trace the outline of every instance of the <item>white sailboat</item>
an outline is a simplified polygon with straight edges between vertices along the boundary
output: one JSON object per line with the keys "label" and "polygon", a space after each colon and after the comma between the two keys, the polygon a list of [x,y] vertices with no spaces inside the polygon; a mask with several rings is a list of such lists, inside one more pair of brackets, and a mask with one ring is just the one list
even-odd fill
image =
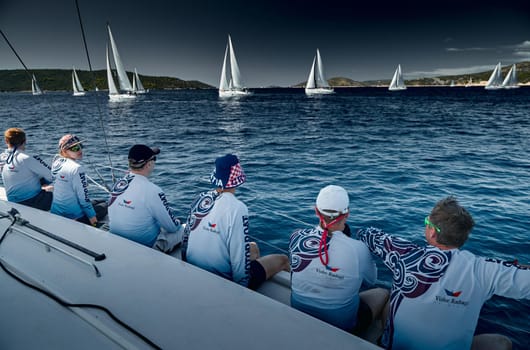
{"label": "white sailboat", "polygon": [[107,68],[107,75],[109,91],[109,99],[115,101],[134,98],[137,96],[133,93],[133,89],[130,82],[126,72],[124,68],[114,39],[109,25],[107,25],[109,37],[109,39],[115,66],[116,68],[120,90],[118,90],[115,84],[113,79],[110,61],[109,52],[109,48],[107,44],[106,54]]}
{"label": "white sailboat", "polygon": [[393,91],[406,90],[406,86],[404,81],[400,64],[398,64],[397,68],[394,74],[391,82],[389,86],[389,91]]}
{"label": "white sailboat", "polygon": [[468,83],[464,86],[467,87],[471,87],[473,83],[472,79],[470,76]]}
{"label": "white sailboat", "polygon": [[502,89],[503,87],[503,81],[501,73],[501,63],[499,62],[495,67],[489,79],[486,84],[485,89],[491,90]]}
{"label": "white sailboat", "polygon": [[334,93],[334,89],[330,87],[326,79],[325,78],[322,61],[320,54],[319,49],[317,49],[316,54],[314,58],[310,72],[305,89],[305,94],[310,95],[329,94]]}
{"label": "white sailboat", "polygon": [[[226,47],[220,80],[219,89],[219,97],[229,97],[242,96],[252,94],[244,85],[241,78],[241,75],[233,47],[230,35],[228,35],[228,42]],[[228,64],[228,59],[230,60],[229,65]]]}
{"label": "white sailboat", "polygon": [[33,74],[32,76],[32,82],[31,80],[32,88],[32,94],[35,95],[42,95],[43,93],[38,84],[37,83],[36,77]]}
{"label": "white sailboat", "polygon": [[516,66],[514,63],[505,78],[502,84],[502,88],[508,89],[519,88],[518,83],[516,70]]}
{"label": "white sailboat", "polygon": [[72,82],[73,92],[73,96],[84,96],[86,93],[83,88],[81,83],[78,77],[74,66],[72,74]]}
{"label": "white sailboat", "polygon": [[133,87],[133,92],[136,94],[145,94],[150,91],[148,89],[146,90],[143,85],[141,81],[137,72],[136,68],[135,67],[134,71],[132,89]]}

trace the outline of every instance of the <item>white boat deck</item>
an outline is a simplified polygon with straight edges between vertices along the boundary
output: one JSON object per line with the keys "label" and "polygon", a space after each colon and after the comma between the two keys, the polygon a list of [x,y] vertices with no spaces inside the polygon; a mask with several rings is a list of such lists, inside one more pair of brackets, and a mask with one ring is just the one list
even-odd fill
{"label": "white boat deck", "polygon": [[[12,207],[20,211],[20,217],[36,227],[27,226],[19,219],[9,231],[11,219],[6,217],[0,219],[0,239],[7,232],[0,245],[0,261],[5,269],[0,270],[1,348],[12,349],[46,348],[107,349],[119,348],[134,349],[154,348],[171,349],[230,349],[244,347],[270,350],[275,348],[330,349],[377,349],[374,345],[296,310],[288,306],[288,274],[282,273],[266,284],[257,293],[172,257],[98,229],[42,211],[0,200],[0,215],[4,216]],[[75,248],[47,236],[38,229],[50,232],[79,246]],[[29,287],[10,275],[6,270],[35,286]],[[89,251],[105,255],[105,259],[95,260]],[[103,310],[108,309],[115,319]],[[59,301],[75,305],[62,305]]]}

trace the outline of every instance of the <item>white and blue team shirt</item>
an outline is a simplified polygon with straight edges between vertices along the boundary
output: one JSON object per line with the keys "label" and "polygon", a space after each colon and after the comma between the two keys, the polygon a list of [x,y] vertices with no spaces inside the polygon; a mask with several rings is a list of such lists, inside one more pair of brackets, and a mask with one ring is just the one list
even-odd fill
{"label": "white and blue team shirt", "polygon": [[509,262],[478,257],[469,252],[457,249],[441,250],[431,245],[419,246],[403,239],[391,236],[376,228],[368,228],[359,231],[360,238],[374,254],[382,258],[384,263],[393,273],[393,283],[391,293],[390,315],[385,330],[383,341],[387,348],[396,349],[470,349],[481,309],[485,301],[496,295],[512,298],[530,299],[530,269],[524,268]]}
{"label": "white and blue team shirt", "polygon": [[192,264],[231,280],[247,288],[249,282],[250,260],[250,249],[248,233],[249,226],[248,219],[248,208],[230,192],[219,193],[214,190],[202,194],[193,202],[184,232],[183,245],[185,259]]}
{"label": "white and blue team shirt", "polygon": [[88,185],[85,171],[82,165],[71,159],[61,157],[57,157],[52,164],[52,174],[54,178],[54,189],[52,205],[50,211],[53,213],[72,219],[78,219],[86,215],[87,219],[96,216],[96,214],[88,194]]}
{"label": "white and blue team shirt", "polygon": [[374,284],[377,278],[377,269],[370,252],[363,243],[347,236],[340,231],[336,231],[329,235],[326,243],[329,260],[327,266],[322,263],[319,257],[319,246],[323,230],[318,226],[312,229],[297,230],[291,235],[289,247],[291,268],[291,303],[297,308],[345,330],[350,330],[355,327],[359,301],[359,290],[362,284],[370,285]]}
{"label": "white and blue team shirt", "polygon": [[174,216],[164,193],[161,188],[149,181],[144,175],[129,173],[114,185],[112,191],[109,201],[108,211],[109,219],[109,227],[111,232],[149,247],[153,246],[162,228],[169,233],[178,231],[180,223]]}
{"label": "white and blue team shirt", "polygon": [[15,202],[21,202],[32,198],[39,194],[41,190],[41,184],[40,180],[43,179],[49,183],[53,182],[50,166],[37,156],[30,156],[21,150],[17,150],[13,153],[10,148],[0,155],[0,165],[2,172],[2,177],[8,201]]}

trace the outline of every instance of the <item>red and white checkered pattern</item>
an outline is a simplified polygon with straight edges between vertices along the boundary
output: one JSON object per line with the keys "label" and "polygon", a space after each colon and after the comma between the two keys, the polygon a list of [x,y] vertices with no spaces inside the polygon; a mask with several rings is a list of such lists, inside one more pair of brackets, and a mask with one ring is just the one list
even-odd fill
{"label": "red and white checkered pattern", "polygon": [[224,188],[231,188],[236,187],[242,184],[246,181],[246,176],[240,164],[241,163],[238,163],[230,167],[230,175],[227,183]]}

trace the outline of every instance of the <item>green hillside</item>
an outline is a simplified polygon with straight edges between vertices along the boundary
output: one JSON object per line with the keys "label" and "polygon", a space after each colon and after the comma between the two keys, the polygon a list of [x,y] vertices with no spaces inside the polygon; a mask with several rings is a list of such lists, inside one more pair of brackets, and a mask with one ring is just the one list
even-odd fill
{"label": "green hillside", "polygon": [[[55,69],[39,69],[33,71],[42,90],[47,91],[72,91],[71,70]],[[140,75],[140,78],[145,88],[150,90],[157,89],[208,89],[213,87],[199,81],[187,81],[176,78],[168,77],[157,77]],[[31,90],[31,79],[27,72],[23,70],[0,70],[0,91],[27,91]],[[94,90],[92,79],[92,74],[88,71],[76,70],[80,80],[85,90]],[[94,71],[95,83],[100,90],[107,90],[107,83],[106,70]],[[133,73],[128,72],[129,77],[132,78]]]}

